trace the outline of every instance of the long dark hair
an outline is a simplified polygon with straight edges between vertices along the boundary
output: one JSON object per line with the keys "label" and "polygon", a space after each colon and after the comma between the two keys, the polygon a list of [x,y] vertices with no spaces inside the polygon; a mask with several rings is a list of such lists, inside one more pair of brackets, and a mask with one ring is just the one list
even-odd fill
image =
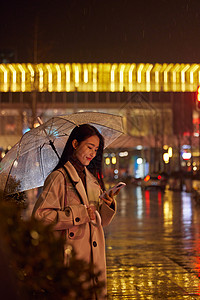
{"label": "long dark hair", "polygon": [[99,183],[102,189],[104,190],[105,188],[103,180],[102,167],[103,158],[104,140],[103,136],[100,133],[95,127],[88,124],[82,124],[84,125],[77,126],[73,129],[68,139],[60,159],[57,165],[54,170],[56,170],[64,166],[66,162],[70,160],[70,159],[73,155],[74,151],[74,147],[72,145],[72,141],[76,139],[79,143],[83,141],[92,136],[98,136],[98,137],[100,141],[96,156],[95,156],[87,167],[88,170],[95,176]]}

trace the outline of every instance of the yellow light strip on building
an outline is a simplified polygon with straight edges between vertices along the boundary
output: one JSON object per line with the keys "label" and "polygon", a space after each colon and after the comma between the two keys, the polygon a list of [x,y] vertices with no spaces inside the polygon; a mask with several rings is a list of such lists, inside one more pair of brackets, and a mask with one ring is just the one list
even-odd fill
{"label": "yellow light strip on building", "polygon": [[26,75],[25,70],[21,64],[18,64],[18,67],[22,74],[22,80],[21,78],[23,84],[24,82],[25,84],[25,73]]}
{"label": "yellow light strip on building", "polygon": [[47,63],[46,68],[48,72],[48,91],[51,92],[52,92],[53,88],[53,83],[52,85],[53,79],[52,70],[50,65],[48,64]]}
{"label": "yellow light strip on building", "polygon": [[170,65],[167,65],[164,71],[164,83],[167,83],[168,81],[168,73],[173,66],[173,64],[168,64]]}
{"label": "yellow light strip on building", "polygon": [[93,74],[93,89],[92,87],[93,91],[93,92],[97,92],[97,68],[96,64],[94,65],[93,66],[92,72]]}
{"label": "yellow light strip on building", "polygon": [[75,86],[78,87],[79,83],[79,66],[77,65],[75,65]]}
{"label": "yellow light strip on building", "polygon": [[26,72],[22,65],[20,64],[18,64],[18,67],[21,72],[22,76],[21,77],[21,86],[22,92],[25,92],[25,88],[26,76]]}
{"label": "yellow light strip on building", "polygon": [[66,64],[65,66],[66,80],[66,92],[69,92],[71,88],[70,83],[71,79],[70,70],[70,64]]}
{"label": "yellow light strip on building", "polygon": [[140,83],[141,83],[142,78],[141,80],[141,74],[144,67],[144,64],[140,64],[138,69],[137,72],[137,82]]}
{"label": "yellow light strip on building", "polygon": [[66,75],[66,83],[70,83],[70,68],[69,64],[67,64],[65,65]]}
{"label": "yellow light strip on building", "polygon": [[111,83],[114,83],[115,81],[115,76],[116,64],[113,64],[111,68]]}
{"label": "yellow light strip on building", "polygon": [[115,90],[115,73],[117,68],[117,64],[113,64],[111,68],[110,75],[111,86],[110,87],[111,92],[114,92]]}
{"label": "yellow light strip on building", "polygon": [[27,67],[30,72],[31,76],[31,82],[34,82],[34,75],[35,73],[33,68],[31,64],[28,64]]}
{"label": "yellow light strip on building", "polygon": [[196,64],[192,65],[189,71],[190,73],[190,84],[193,84],[194,82],[194,72],[196,72],[199,68],[200,67]]}
{"label": "yellow light strip on building", "polygon": [[150,64],[150,65],[147,66],[146,73],[146,82],[149,83],[150,83],[150,73],[153,67],[154,66]]}
{"label": "yellow light strip on building", "polygon": [[162,68],[163,67],[159,64],[156,64],[153,70],[153,71],[155,74],[155,83],[158,84],[159,82],[159,78],[160,72]]}
{"label": "yellow light strip on building", "polygon": [[176,83],[177,79],[177,72],[179,71],[180,67],[180,65],[179,64],[175,64],[173,68],[172,69],[172,82],[175,83]]}
{"label": "yellow light strip on building", "polygon": [[57,81],[60,85],[61,83],[61,70],[59,65],[57,63],[55,66],[57,73]]}
{"label": "yellow light strip on building", "polygon": [[42,83],[43,83],[43,69],[41,68],[39,68],[39,82]]}
{"label": "yellow light strip on building", "polygon": [[8,82],[8,72],[4,65],[3,66],[1,63],[0,68],[3,72],[4,74],[4,84],[7,84]]}
{"label": "yellow light strip on building", "polygon": [[184,83],[185,83],[185,74],[190,67],[188,63],[186,66],[185,65],[181,71],[181,82]]}
{"label": "yellow light strip on building", "polygon": [[121,64],[120,69],[120,84],[123,84],[124,80],[124,75],[125,65],[123,64]]}
{"label": "yellow light strip on building", "polygon": [[16,84],[16,79],[17,75],[15,74],[17,74],[16,70],[12,64],[9,64],[8,66],[11,71],[13,75],[13,84]]}
{"label": "yellow light strip on building", "polygon": [[62,75],[61,70],[59,64],[55,64],[55,66],[57,73],[57,91],[60,92],[61,91],[61,87]]}
{"label": "yellow light strip on building", "polygon": [[43,87],[44,80],[43,75],[44,77],[44,71],[41,65],[39,65],[37,66],[39,73],[39,91],[43,91],[43,89],[44,85]]}
{"label": "yellow light strip on building", "polygon": [[88,83],[88,71],[87,66],[85,63],[83,66],[83,73],[84,71],[83,75],[84,79],[84,83]]}
{"label": "yellow light strip on building", "polygon": [[93,68],[93,83],[97,83],[97,68],[95,65]]}
{"label": "yellow light strip on building", "polygon": [[50,66],[51,65],[46,65],[46,66],[48,73],[48,83],[51,84],[52,84],[52,70]]}
{"label": "yellow light strip on building", "polygon": [[120,64],[119,78],[119,82],[120,86],[119,87],[120,92],[122,92],[124,88],[124,75],[125,65],[124,64]]}
{"label": "yellow light strip on building", "polygon": [[131,64],[129,71],[129,83],[132,83],[133,79],[133,74],[132,73],[135,67],[135,64]]}
{"label": "yellow light strip on building", "polygon": [[190,83],[193,84],[193,72],[190,72]]}
{"label": "yellow light strip on building", "polygon": [[0,91],[7,92],[8,90],[12,92],[29,92],[36,90],[43,92],[47,91],[54,92],[66,92],[78,90],[80,92],[121,92],[125,91],[134,92],[140,91],[145,92],[157,92],[161,91],[168,92],[183,92],[187,91],[191,92],[196,91],[197,87],[200,83],[200,64],[182,64],[184,63],[170,64],[154,64],[144,63],[138,64],[122,63],[118,64],[102,63],[89,63],[79,64],[81,63],[65,64],[52,63],[46,64],[20,64],[0,64]]}
{"label": "yellow light strip on building", "polygon": [[2,91],[4,92],[8,92],[9,89],[8,84],[8,71],[3,64],[0,64],[0,69],[3,73],[3,84]]}

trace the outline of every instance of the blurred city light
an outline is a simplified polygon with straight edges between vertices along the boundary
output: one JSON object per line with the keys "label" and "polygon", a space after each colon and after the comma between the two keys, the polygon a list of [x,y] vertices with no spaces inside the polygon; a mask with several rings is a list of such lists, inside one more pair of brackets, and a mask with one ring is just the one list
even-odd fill
{"label": "blurred city light", "polygon": [[170,163],[169,162],[169,154],[168,153],[164,153],[163,155],[163,159],[166,164]]}
{"label": "blurred city light", "polygon": [[117,161],[115,156],[113,157],[112,158],[112,164],[116,164]]}
{"label": "blurred city light", "polygon": [[172,147],[169,147],[168,150],[168,154],[171,159],[172,156]]}

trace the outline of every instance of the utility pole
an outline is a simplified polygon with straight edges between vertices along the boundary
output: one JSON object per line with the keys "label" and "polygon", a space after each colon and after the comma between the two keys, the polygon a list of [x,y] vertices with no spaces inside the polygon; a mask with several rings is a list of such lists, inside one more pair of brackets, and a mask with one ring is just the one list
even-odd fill
{"label": "utility pole", "polygon": [[[34,74],[33,90],[32,93],[32,120],[31,124],[32,128],[34,127],[34,123],[36,118],[37,111],[36,113],[37,99],[37,85],[36,87],[38,77],[37,72],[35,73]],[[34,31],[34,37],[33,54],[33,59],[34,65],[35,67],[38,61],[38,16],[37,14],[35,18]],[[36,68],[35,69],[36,71]]]}

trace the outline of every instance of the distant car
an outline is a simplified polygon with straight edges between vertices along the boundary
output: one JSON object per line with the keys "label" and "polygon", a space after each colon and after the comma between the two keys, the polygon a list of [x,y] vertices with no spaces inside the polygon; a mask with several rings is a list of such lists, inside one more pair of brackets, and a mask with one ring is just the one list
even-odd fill
{"label": "distant car", "polygon": [[155,188],[159,189],[164,190],[167,182],[167,180],[165,176],[158,174],[148,174],[141,182],[141,187],[145,189]]}
{"label": "distant car", "polygon": [[142,179],[140,178],[138,178],[132,177],[131,182],[132,184],[137,186],[140,185],[141,185],[141,183]]}

